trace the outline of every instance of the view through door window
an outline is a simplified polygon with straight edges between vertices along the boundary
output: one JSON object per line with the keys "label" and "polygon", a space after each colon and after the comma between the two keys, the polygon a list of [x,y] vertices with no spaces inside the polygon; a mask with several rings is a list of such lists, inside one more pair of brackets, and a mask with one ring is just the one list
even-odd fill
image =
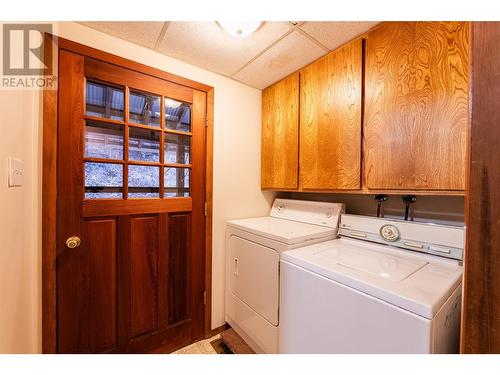
{"label": "view through door window", "polygon": [[190,196],[191,152],[191,105],[168,97],[142,92],[126,86],[122,87],[100,82],[88,80],[86,84],[85,96],[86,100],[84,173],[85,177],[85,199],[116,199],[186,197]]}

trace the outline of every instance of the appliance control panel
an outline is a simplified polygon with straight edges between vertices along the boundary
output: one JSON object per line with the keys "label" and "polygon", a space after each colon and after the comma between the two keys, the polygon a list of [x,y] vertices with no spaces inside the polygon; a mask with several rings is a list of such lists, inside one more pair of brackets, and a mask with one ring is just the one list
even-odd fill
{"label": "appliance control panel", "polygon": [[272,217],[279,218],[328,227],[338,228],[341,213],[345,213],[345,206],[341,203],[337,203],[297,200],[284,199],[276,198],[273,204],[270,215]]}
{"label": "appliance control panel", "polygon": [[458,260],[463,260],[463,253],[465,237],[464,227],[449,226],[430,223],[421,223],[378,218],[355,215],[342,214],[339,232],[340,236],[348,237],[373,242],[395,246],[401,248]]}

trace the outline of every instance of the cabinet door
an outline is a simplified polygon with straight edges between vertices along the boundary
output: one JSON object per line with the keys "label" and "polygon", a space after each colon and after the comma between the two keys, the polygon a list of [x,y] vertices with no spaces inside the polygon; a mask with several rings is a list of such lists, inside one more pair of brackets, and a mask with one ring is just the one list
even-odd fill
{"label": "cabinet door", "polygon": [[262,95],[262,141],[261,164],[261,188],[266,189],[281,189],[292,190],[298,188],[298,138],[299,84],[298,74],[294,74],[263,90]]}
{"label": "cabinet door", "polygon": [[465,186],[466,143],[469,103],[469,24],[462,22],[391,22],[383,25],[368,34],[367,40],[364,145],[364,174],[367,187],[374,189],[451,190],[463,190]]}
{"label": "cabinet door", "polygon": [[301,186],[303,190],[344,189],[360,189],[361,139],[362,60],[362,41],[358,39],[331,53],[305,68],[301,73],[300,82],[300,176]]}

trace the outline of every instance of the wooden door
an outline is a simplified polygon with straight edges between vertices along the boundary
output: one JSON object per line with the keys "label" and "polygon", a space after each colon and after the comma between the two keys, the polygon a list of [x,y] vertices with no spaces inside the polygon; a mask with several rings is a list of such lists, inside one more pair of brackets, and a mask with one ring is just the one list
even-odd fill
{"label": "wooden door", "polygon": [[500,353],[500,187],[500,165],[498,161],[500,133],[500,108],[497,101],[500,96],[500,76],[497,71],[500,61],[500,50],[497,45],[500,38],[500,22],[472,22],[472,61],[474,69],[472,75],[472,107],[470,153],[468,187],[466,202],[466,247],[464,263],[464,286],[461,346],[462,353]]}
{"label": "wooden door", "polygon": [[[59,57],[58,164],[57,348],[60,353],[144,352],[163,346],[168,351],[203,337],[204,329],[205,139],[206,93],[60,49]],[[72,248],[78,242],[66,242],[72,236],[82,240],[79,246]]]}
{"label": "wooden door", "polygon": [[467,130],[469,107],[469,25],[465,22],[389,22],[369,33],[367,39],[365,86],[364,161],[364,176],[367,188],[372,189],[448,190],[465,190],[465,178]]}
{"label": "wooden door", "polygon": [[273,189],[294,190],[298,188],[298,124],[299,102],[299,81],[298,72],[263,90],[262,95],[262,134],[261,157],[261,189]]}
{"label": "wooden door", "polygon": [[303,190],[346,189],[360,189],[361,147],[362,56],[362,41],[358,39],[331,53],[303,69],[300,76],[300,185]]}

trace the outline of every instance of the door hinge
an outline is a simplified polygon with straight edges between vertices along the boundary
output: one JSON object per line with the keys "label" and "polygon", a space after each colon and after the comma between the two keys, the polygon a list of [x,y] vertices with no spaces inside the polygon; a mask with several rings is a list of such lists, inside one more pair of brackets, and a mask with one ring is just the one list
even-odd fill
{"label": "door hinge", "polygon": [[205,120],[205,126],[208,127],[208,115],[206,115]]}
{"label": "door hinge", "polygon": [[204,292],[204,296],[203,297],[204,301],[204,305],[206,305],[206,296],[207,294],[205,290]]}
{"label": "door hinge", "polygon": [[207,208],[207,204],[205,201],[204,208],[204,215],[207,216],[208,209]]}

